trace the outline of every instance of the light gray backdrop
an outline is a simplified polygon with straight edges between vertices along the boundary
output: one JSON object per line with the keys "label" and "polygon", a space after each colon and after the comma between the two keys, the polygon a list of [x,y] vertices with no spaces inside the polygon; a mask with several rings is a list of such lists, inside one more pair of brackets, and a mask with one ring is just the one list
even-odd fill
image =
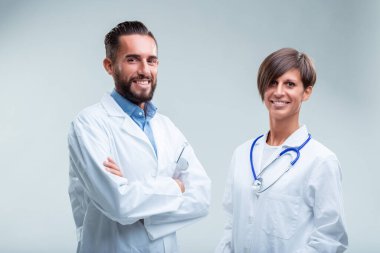
{"label": "light gray backdrop", "polygon": [[318,80],[311,100],[303,105],[302,122],[307,124],[311,133],[338,155],[343,169],[346,218],[351,252],[379,252],[380,218],[379,214],[380,169],[378,165],[380,119],[379,115],[380,17],[380,2],[376,1],[313,0],[275,1],[229,1],[225,0],[193,1],[100,1],[24,1],[0,0],[0,7],[0,142],[1,165],[0,190],[0,252],[57,253],[75,251],[76,243],[75,230],[67,192],[68,180],[68,155],[66,137],[69,123],[82,108],[98,101],[104,93],[113,87],[112,80],[102,68],[104,35],[119,22],[126,20],[141,20],[154,32],[159,44],[159,81],[155,101],[161,113],[168,115],[190,140],[213,182],[212,204],[209,216],[201,222],[178,232],[180,244],[183,253],[211,253],[221,236],[224,220],[221,204],[226,172],[233,149],[244,141],[266,131],[268,127],[266,111],[259,98],[256,87],[256,75],[260,62],[271,52],[283,47],[293,47],[306,52],[314,59],[318,73]]}

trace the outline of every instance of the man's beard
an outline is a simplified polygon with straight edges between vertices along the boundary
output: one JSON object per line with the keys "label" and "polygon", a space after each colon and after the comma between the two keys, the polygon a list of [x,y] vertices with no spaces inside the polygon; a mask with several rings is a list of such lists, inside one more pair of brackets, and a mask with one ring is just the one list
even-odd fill
{"label": "man's beard", "polygon": [[[150,77],[144,75],[140,75],[126,80],[121,80],[119,73],[115,73],[114,79],[117,90],[122,96],[133,103],[137,105],[150,101],[153,97],[157,82]],[[149,80],[151,87],[148,93],[144,92],[140,94],[139,94],[132,90],[133,81],[139,80],[143,80]]]}

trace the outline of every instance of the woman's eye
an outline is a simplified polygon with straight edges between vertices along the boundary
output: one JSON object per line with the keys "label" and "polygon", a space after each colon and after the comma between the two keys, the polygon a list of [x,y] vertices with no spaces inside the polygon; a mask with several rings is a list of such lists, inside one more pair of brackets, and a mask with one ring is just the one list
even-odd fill
{"label": "woman's eye", "polygon": [[288,85],[290,87],[294,87],[295,85],[296,84],[292,82],[288,82],[287,86]]}
{"label": "woman's eye", "polygon": [[273,80],[269,83],[270,88],[271,87],[272,87],[277,85],[277,81]]}

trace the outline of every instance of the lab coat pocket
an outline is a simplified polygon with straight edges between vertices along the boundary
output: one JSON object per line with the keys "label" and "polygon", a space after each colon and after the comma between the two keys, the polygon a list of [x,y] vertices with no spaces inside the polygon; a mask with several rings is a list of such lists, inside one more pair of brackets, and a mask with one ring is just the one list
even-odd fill
{"label": "lab coat pocket", "polygon": [[265,200],[263,199],[261,223],[262,230],[269,235],[277,237],[283,239],[287,239],[291,238],[294,234],[298,226],[299,213],[300,205],[301,198],[296,196],[292,196],[280,194],[275,194],[271,193],[266,196]]}

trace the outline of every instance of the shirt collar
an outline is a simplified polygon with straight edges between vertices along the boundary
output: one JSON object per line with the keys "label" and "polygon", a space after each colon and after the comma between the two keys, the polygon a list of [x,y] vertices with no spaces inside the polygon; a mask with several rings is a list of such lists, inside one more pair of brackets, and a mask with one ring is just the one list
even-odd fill
{"label": "shirt collar", "polygon": [[282,146],[285,147],[297,147],[301,145],[308,137],[308,130],[306,126],[304,125],[302,125],[302,126],[290,135],[285,141]]}
{"label": "shirt collar", "polygon": [[[288,137],[285,141],[281,146],[285,148],[292,147],[297,147],[301,145],[308,137],[308,130],[306,126],[307,125],[303,125],[300,127]],[[269,131],[261,138],[261,142],[264,144],[265,144]]]}
{"label": "shirt collar", "polygon": [[[133,103],[122,96],[115,90],[113,90],[110,95],[122,109],[123,111],[131,117],[133,117],[140,113],[140,112],[144,112],[141,108]],[[149,120],[154,117],[155,114],[157,110],[157,109],[156,105],[155,107],[152,102],[149,101],[145,103],[145,112],[146,119]]]}

